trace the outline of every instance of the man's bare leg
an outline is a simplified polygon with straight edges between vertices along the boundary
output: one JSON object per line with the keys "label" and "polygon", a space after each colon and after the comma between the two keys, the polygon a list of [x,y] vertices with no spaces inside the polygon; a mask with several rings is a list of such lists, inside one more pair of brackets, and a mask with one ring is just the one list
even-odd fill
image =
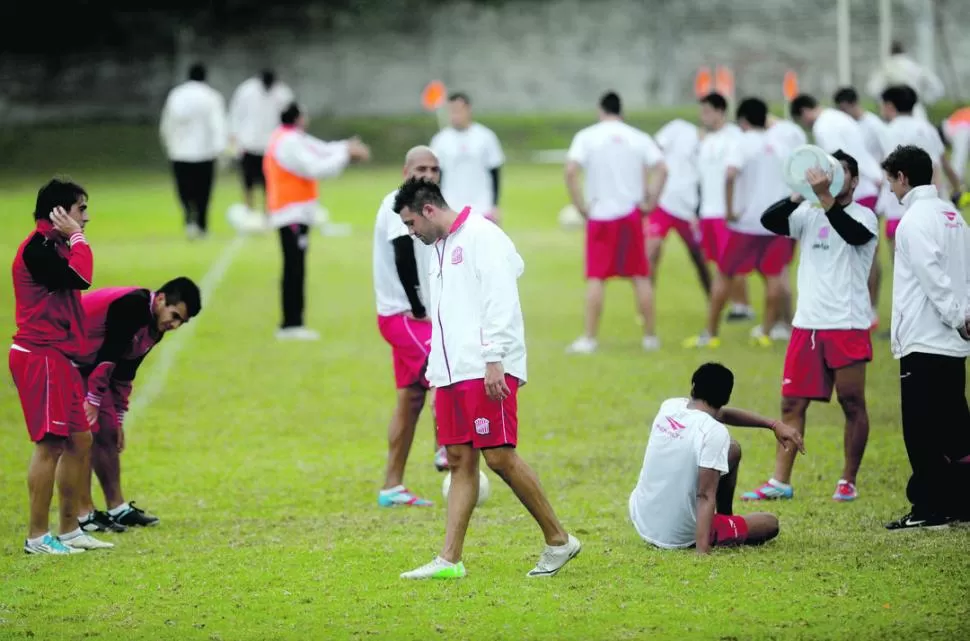
{"label": "man's bare leg", "polygon": [[73,532],[79,528],[78,517],[81,488],[84,483],[84,474],[90,474],[89,458],[93,435],[89,432],[75,432],[67,439],[64,451],[57,465],[56,476],[59,495],[59,531],[61,535]]}
{"label": "man's bare leg", "polygon": [[585,336],[593,340],[597,337],[599,325],[603,309],[605,289],[605,282],[602,280],[590,279],[587,284],[587,288],[585,306]]}
{"label": "man's bare leg", "polygon": [[36,443],[29,466],[27,479],[30,508],[28,538],[33,540],[50,532],[49,515],[58,463],[64,451],[66,439],[55,437],[49,437]]}
{"label": "man's bare leg", "polygon": [[454,563],[461,561],[464,541],[471,515],[477,502],[479,490],[479,452],[469,444],[447,446],[449,464],[451,472],[451,482],[448,495],[446,535],[443,549],[440,555],[444,560]]}
{"label": "man's bare leg", "polygon": [[513,447],[507,446],[487,449],[482,452],[489,467],[511,488],[525,508],[529,511],[542,531],[546,544],[550,546],[562,546],[568,542],[568,535],[557,518],[553,509],[541,487],[537,476],[525,461],[520,458]]}
{"label": "man's bare leg", "polygon": [[[115,509],[125,503],[121,487],[120,457],[117,431],[103,426],[94,437],[91,460],[94,472],[100,483],[108,510]],[[94,509],[93,502],[91,498],[91,477],[88,473],[86,486],[87,505],[82,504],[82,514],[89,512]]]}
{"label": "man's bare leg", "polygon": [[656,334],[656,325],[653,286],[650,278],[633,278],[632,283],[639,312],[643,320],[643,333],[644,337],[654,337]]}
{"label": "man's bare leg", "polygon": [[845,459],[841,479],[854,484],[866,449],[869,431],[869,423],[865,398],[865,385],[866,363],[857,363],[835,371],[835,388],[837,397],[845,415],[844,450]]}
{"label": "man's bare leg", "polygon": [[425,402],[426,394],[425,390],[417,385],[397,390],[397,403],[388,428],[388,457],[384,484],[383,489],[388,490],[399,486],[403,483],[404,472],[419,418]]}

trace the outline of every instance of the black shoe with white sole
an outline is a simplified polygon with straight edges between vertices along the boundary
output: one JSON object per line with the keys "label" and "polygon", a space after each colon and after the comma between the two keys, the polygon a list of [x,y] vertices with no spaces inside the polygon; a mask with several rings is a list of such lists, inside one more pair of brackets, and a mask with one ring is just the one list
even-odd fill
{"label": "black shoe with white sole", "polygon": [[136,507],[134,500],[128,504],[128,509],[119,515],[112,515],[111,517],[114,522],[127,527],[144,527],[157,525],[159,522],[159,518],[146,512],[141,509]]}
{"label": "black shoe with white sole", "polygon": [[902,517],[885,525],[887,530],[896,531],[918,529],[936,530],[948,528],[953,520],[949,517],[937,515],[917,515],[912,512]]}
{"label": "black shoe with white sole", "polygon": [[109,532],[119,533],[127,531],[127,526],[113,520],[111,516],[106,512],[96,510],[84,518],[79,520],[79,525],[82,530],[86,532]]}

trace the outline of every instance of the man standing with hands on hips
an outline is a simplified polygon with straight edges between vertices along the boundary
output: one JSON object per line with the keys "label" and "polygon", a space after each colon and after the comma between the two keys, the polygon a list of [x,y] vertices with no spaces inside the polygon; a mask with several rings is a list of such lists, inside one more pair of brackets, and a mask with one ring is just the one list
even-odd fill
{"label": "man standing with hands on hips", "polygon": [[517,390],[526,380],[526,346],[517,283],[525,264],[507,235],[497,226],[463,208],[460,213],[449,208],[435,182],[410,178],[398,191],[393,207],[413,235],[433,249],[429,276],[432,337],[427,376],[435,391],[439,443],[446,447],[452,478],[448,499],[446,538],[441,554],[427,564],[400,576],[407,579],[464,578],[466,569],[461,561],[465,534],[479,493],[479,449],[490,468],[508,484],[541,528],[547,544],[529,577],[552,576],[581,551],[581,543],[563,529],[531,468],[517,455]]}
{"label": "man standing with hands on hips", "polygon": [[899,359],[903,435],[912,470],[906,493],[912,505],[910,513],[886,525],[889,530],[947,527],[951,522],[970,519],[970,411],[966,396],[966,360],[970,352],[970,230],[953,204],[940,198],[933,182],[933,159],[920,147],[910,145],[897,147],[882,163],[892,191],[906,210],[897,230],[892,299],[891,345],[894,356]]}

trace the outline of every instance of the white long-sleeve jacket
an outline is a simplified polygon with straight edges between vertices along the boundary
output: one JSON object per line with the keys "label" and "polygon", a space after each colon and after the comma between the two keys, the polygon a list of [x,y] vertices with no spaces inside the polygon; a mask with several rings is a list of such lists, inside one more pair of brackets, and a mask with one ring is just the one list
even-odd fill
{"label": "white long-sleeve jacket", "polygon": [[[284,169],[298,176],[313,180],[336,177],[346,168],[350,161],[348,141],[328,142],[320,140],[298,128],[285,126],[278,129],[276,143],[271,142],[267,152]],[[282,227],[293,224],[314,225],[320,206],[315,198],[309,201],[289,203],[280,209],[271,211],[270,224],[275,227]]]}
{"label": "white long-sleeve jacket", "polygon": [[467,207],[460,214],[448,236],[434,245],[429,273],[432,328],[432,343],[427,372],[429,383],[438,388],[469,380],[484,378],[487,362],[501,362],[506,373],[525,383],[527,375],[524,324],[516,281],[524,271],[524,262],[510,239],[498,226],[481,216],[471,216]]}
{"label": "white long-sleeve jacket", "polygon": [[246,79],[234,92],[229,105],[229,122],[230,132],[241,150],[256,155],[263,155],[273,132],[280,124],[281,113],[293,100],[293,92],[288,86],[280,82],[274,83],[268,91],[259,77]]}
{"label": "white long-sleeve jacket", "polygon": [[182,162],[200,162],[213,160],[223,153],[228,143],[228,130],[225,101],[221,94],[206,83],[191,80],[177,86],[170,91],[165,102],[160,120],[160,134],[169,159]]}
{"label": "white long-sleeve jacket", "polygon": [[906,210],[897,230],[892,303],[892,350],[895,357],[900,358],[914,352],[956,357],[970,357],[970,342],[963,339],[957,331],[970,316],[970,232],[963,218],[952,204],[939,198],[936,187],[928,185],[914,188],[902,199]]}

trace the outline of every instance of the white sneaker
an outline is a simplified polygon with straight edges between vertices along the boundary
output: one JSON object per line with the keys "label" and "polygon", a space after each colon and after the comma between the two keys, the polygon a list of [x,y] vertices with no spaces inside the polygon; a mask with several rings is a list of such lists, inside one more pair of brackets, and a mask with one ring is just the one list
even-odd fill
{"label": "white sneaker", "polygon": [[598,346],[597,339],[583,336],[574,341],[571,345],[567,347],[567,353],[576,354],[590,354],[596,351]]}
{"label": "white sneaker", "polygon": [[81,551],[85,550],[110,549],[115,547],[113,543],[102,541],[95,538],[87,534],[82,534],[67,540],[61,539],[61,541],[66,547]]}
{"label": "white sneaker", "polygon": [[400,578],[405,579],[457,579],[462,578],[466,575],[464,566],[462,562],[452,563],[437,555],[433,561],[414,570],[400,574]]}
{"label": "white sneaker", "polygon": [[546,546],[541,555],[534,569],[527,574],[528,577],[549,577],[554,575],[567,563],[578,555],[582,548],[581,542],[576,538],[570,534],[566,544],[559,546]]}
{"label": "white sneaker", "polygon": [[186,235],[189,240],[194,240],[200,238],[202,234],[201,228],[195,223],[190,223],[186,225],[185,230]]}
{"label": "white sneaker", "polygon": [[26,540],[24,546],[24,552],[28,554],[71,555],[69,554],[85,552],[81,549],[76,550],[65,545],[57,538],[47,533],[40,542],[32,544],[29,540]]}
{"label": "white sneaker", "polygon": [[659,338],[655,336],[645,336],[642,340],[642,347],[644,351],[656,351],[660,349],[661,345]]}
{"label": "white sneaker", "polygon": [[276,333],[276,339],[281,340],[316,341],[320,339],[320,334],[316,331],[303,326],[297,327],[288,327],[278,329]]}
{"label": "white sneaker", "polygon": [[778,323],[769,331],[769,336],[772,340],[786,342],[790,340],[791,336],[791,328],[786,324],[782,323]]}

